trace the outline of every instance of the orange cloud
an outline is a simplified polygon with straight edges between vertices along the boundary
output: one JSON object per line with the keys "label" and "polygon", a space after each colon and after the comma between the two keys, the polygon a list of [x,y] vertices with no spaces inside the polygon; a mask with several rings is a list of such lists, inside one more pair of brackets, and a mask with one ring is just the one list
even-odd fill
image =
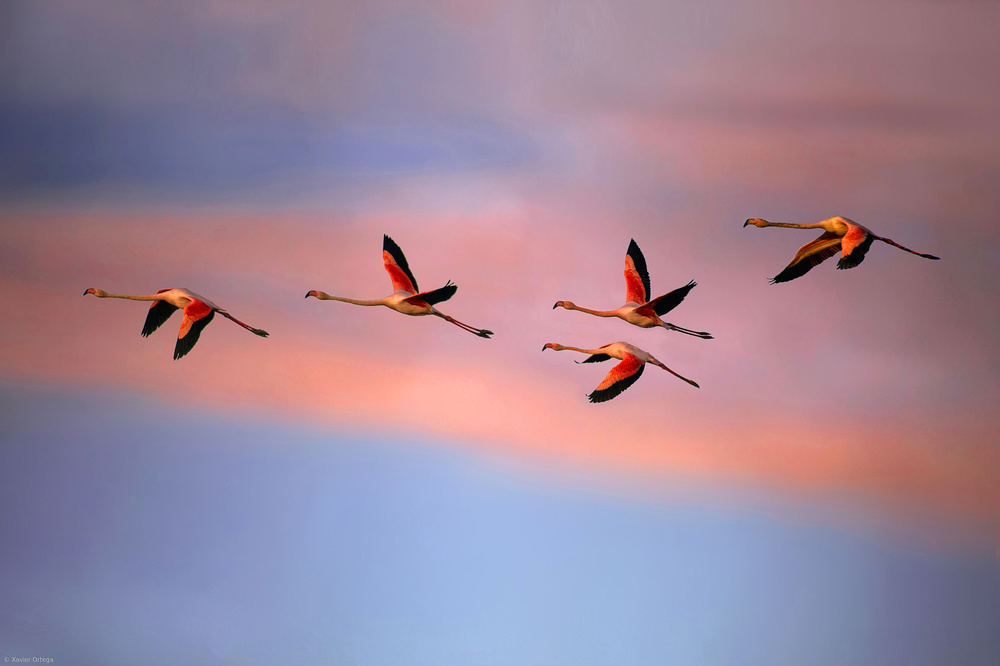
{"label": "orange cloud", "polygon": [[[734,315],[714,320],[739,332],[714,330],[720,339],[706,342],[550,309],[569,287],[596,301],[620,298],[620,251],[590,284],[566,283],[559,271],[575,265],[574,257],[542,249],[557,237],[465,226],[448,220],[414,222],[399,239],[423,287],[454,278],[463,288],[441,308],[468,322],[498,331],[495,340],[484,341],[436,319],[407,318],[387,310],[303,299],[307,288],[322,288],[364,298],[382,296],[391,288],[381,264],[379,229],[394,226],[387,217],[359,224],[329,225],[304,217],[236,219],[230,215],[146,218],[93,216],[19,216],[6,224],[4,252],[13,262],[0,271],[0,289],[12,318],[0,347],[0,374],[8,379],[128,388],[208,409],[259,414],[344,428],[442,437],[502,454],[653,478],[675,475],[765,485],[804,496],[845,493],[898,505],[911,505],[1000,526],[1000,493],[989,471],[1000,469],[1000,455],[993,444],[1000,420],[971,405],[949,404],[935,410],[914,410],[889,376],[878,379],[900,404],[872,410],[845,395],[813,400],[813,377],[794,368],[825,363],[808,331],[797,348],[768,340],[761,322]],[[218,318],[204,333],[197,347],[185,360],[171,360],[178,319],[144,340],[139,335],[146,308],[143,304],[81,296],[87,286],[138,293],[185,285],[219,302],[243,320],[271,331],[264,341]],[[599,344],[625,338],[648,347],[669,365],[702,383],[700,392],[653,368],[623,396],[606,405],[590,405],[584,398],[609,368],[575,365],[571,355],[540,351],[543,343]],[[700,322],[693,298],[680,321]],[[653,262],[654,281],[666,289],[664,269]]]}

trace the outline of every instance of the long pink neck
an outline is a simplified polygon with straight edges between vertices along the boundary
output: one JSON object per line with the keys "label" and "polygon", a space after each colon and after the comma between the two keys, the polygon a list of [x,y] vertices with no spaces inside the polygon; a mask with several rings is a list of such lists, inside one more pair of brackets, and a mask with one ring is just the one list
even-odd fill
{"label": "long pink neck", "polygon": [[554,347],[558,351],[565,350],[569,350],[587,354],[605,354],[606,352],[599,349],[585,349],[569,346],[561,345],[558,347]]}
{"label": "long pink neck", "polygon": [[101,298],[116,298],[141,301],[147,301],[164,300],[165,297],[160,294],[152,295],[127,295],[104,293],[104,294],[96,295]]}
{"label": "long pink neck", "polygon": [[824,228],[824,224],[820,223],[802,224],[786,223],[766,222],[764,226],[778,227],[802,229],[809,229]]}
{"label": "long pink neck", "polygon": [[589,309],[574,305],[570,306],[563,306],[568,310],[575,310],[596,316],[603,317],[617,317],[616,311],[598,311]]}
{"label": "long pink neck", "polygon": [[323,293],[321,293],[316,296],[321,300],[330,300],[343,302],[363,306],[371,306],[386,305],[386,299],[368,300],[359,300],[342,297],[333,296]]}

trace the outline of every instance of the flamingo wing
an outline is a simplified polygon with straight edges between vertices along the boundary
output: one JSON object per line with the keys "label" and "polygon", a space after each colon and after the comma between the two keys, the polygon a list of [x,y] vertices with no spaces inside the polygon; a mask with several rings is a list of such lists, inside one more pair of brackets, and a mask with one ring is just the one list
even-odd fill
{"label": "flamingo wing", "polygon": [[395,291],[405,291],[416,295],[419,291],[417,283],[409,267],[406,259],[401,249],[388,235],[384,235],[383,242],[383,256],[385,267],[390,276]]}
{"label": "flamingo wing", "polygon": [[581,363],[585,364],[588,363],[603,362],[611,359],[612,357],[607,354],[593,354],[583,361],[577,361],[577,363]]}
{"label": "flamingo wing", "polygon": [[841,237],[831,232],[824,232],[820,237],[802,246],[798,251],[789,265],[770,281],[772,284],[789,281],[802,276],[814,267],[836,254],[841,248]]}
{"label": "flamingo wing", "polygon": [[855,267],[861,263],[874,240],[874,237],[859,226],[851,226],[848,232],[842,239],[842,255],[837,265],[837,269],[849,269]]}
{"label": "flamingo wing", "polygon": [[693,279],[687,285],[660,296],[644,304],[641,308],[637,308],[637,312],[648,315],[650,310],[658,316],[662,316],[676,307],[683,301],[688,294],[697,284]]}
{"label": "flamingo wing", "polygon": [[636,242],[632,238],[627,253],[624,274],[626,282],[626,303],[646,303],[650,298],[651,290],[649,277],[645,259]]}
{"label": "flamingo wing", "polygon": [[174,361],[189,353],[200,337],[201,333],[214,317],[216,311],[200,300],[194,300],[184,308],[184,315],[179,332],[174,354]]}
{"label": "flamingo wing", "polygon": [[154,302],[148,310],[146,319],[141,334],[143,337],[147,337],[169,319],[170,317],[178,308],[166,301],[161,300]]}
{"label": "flamingo wing", "polygon": [[431,305],[446,301],[453,297],[457,290],[457,286],[449,281],[446,285],[440,288],[426,292],[418,293],[403,300],[416,303],[420,302]]}
{"label": "flamingo wing", "polygon": [[617,396],[638,380],[645,367],[645,363],[634,355],[626,353],[623,360],[615,366],[593,392],[587,396],[591,403],[598,403],[610,400]]}

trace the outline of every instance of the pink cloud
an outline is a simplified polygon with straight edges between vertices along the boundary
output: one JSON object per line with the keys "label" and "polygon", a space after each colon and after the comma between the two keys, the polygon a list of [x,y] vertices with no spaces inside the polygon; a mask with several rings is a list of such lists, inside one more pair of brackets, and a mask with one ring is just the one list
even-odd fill
{"label": "pink cloud", "polygon": [[[669,233],[671,262],[660,257],[661,234],[644,235],[655,291],[686,282],[695,263],[704,268],[703,283],[676,312],[676,322],[712,330],[718,339],[704,342],[661,331],[633,330],[620,323],[550,309],[558,297],[600,307],[615,307],[623,294],[621,271],[628,234],[612,222],[603,235],[621,237],[621,243],[597,242],[571,232],[570,219],[533,230],[531,219],[560,217],[529,206],[491,224],[465,224],[458,218],[421,219],[394,212],[340,225],[305,215],[187,214],[182,220],[170,215],[6,215],[4,254],[13,260],[0,274],[9,312],[18,312],[0,348],[0,374],[9,379],[134,388],[167,400],[229,411],[262,413],[337,427],[435,435],[500,453],[653,477],[673,474],[763,484],[805,496],[843,492],[894,504],[912,504],[1000,525],[1000,494],[987,471],[1000,468],[993,440],[1000,424],[992,411],[998,391],[990,366],[961,375],[933,359],[934,330],[921,333],[914,293],[876,286],[872,304],[838,296],[835,285],[868,283],[880,272],[873,259],[867,277],[832,271],[781,292],[763,283],[764,267],[736,271],[685,257],[699,247],[685,233]],[[390,287],[379,257],[382,230],[394,232],[424,288],[454,278],[461,290],[440,308],[463,320],[498,331],[495,340],[483,341],[439,320],[407,318],[390,311],[303,299],[310,287],[365,298],[381,297]],[[271,331],[264,341],[220,319],[209,327],[189,358],[171,360],[177,321],[142,340],[143,304],[80,296],[89,286],[140,294],[168,286],[189,286],[224,305],[241,319]],[[698,391],[653,368],[622,397],[605,405],[589,405],[584,398],[609,368],[573,364],[573,354],[539,351],[545,341],[596,346],[617,339],[632,340],[704,387]],[[871,326],[868,337],[843,343],[841,327]],[[947,352],[960,364],[973,364],[977,349]],[[902,346],[887,346],[883,326],[891,326],[893,338],[916,336]],[[974,332],[965,345],[982,345]]]}

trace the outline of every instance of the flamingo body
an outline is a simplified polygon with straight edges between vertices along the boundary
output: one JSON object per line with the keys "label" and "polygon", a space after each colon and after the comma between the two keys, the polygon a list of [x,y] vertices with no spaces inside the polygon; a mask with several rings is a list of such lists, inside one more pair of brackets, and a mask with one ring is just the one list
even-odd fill
{"label": "flamingo body", "polygon": [[260,337],[267,337],[268,333],[261,329],[254,328],[237,319],[205,297],[184,288],[175,288],[161,289],[155,295],[141,296],[110,294],[100,289],[90,288],[85,291],[84,295],[92,294],[99,298],[118,298],[132,300],[153,301],[147,313],[141,335],[146,338],[169,319],[171,315],[179,309],[183,309],[183,316],[174,353],[174,360],[184,357],[194,347],[202,332],[218,313],[231,320]]}
{"label": "flamingo body", "polygon": [[644,328],[660,327],[705,339],[712,339],[712,335],[705,332],[698,332],[671,324],[662,320],[661,316],[678,306],[697,284],[692,280],[687,285],[652,299],[650,281],[645,259],[636,242],[632,239],[626,254],[624,274],[626,286],[625,304],[615,310],[597,311],[581,307],[570,301],[557,301],[552,308],[560,307],[602,317],[616,317],[636,326]]}
{"label": "flamingo body", "polygon": [[836,267],[841,270],[853,268],[859,265],[876,239],[918,256],[934,260],[940,260],[937,256],[915,252],[887,238],[878,236],[865,227],[844,217],[836,216],[817,223],[805,224],[774,223],[758,218],[749,218],[743,226],[798,228],[799,229],[822,229],[823,233],[817,238],[801,247],[786,268],[769,281],[772,284],[789,281],[802,276],[814,267],[841,251],[841,257]]}
{"label": "flamingo body", "polygon": [[420,292],[415,278],[401,249],[388,235],[383,236],[383,261],[392,283],[394,292],[384,298],[372,300],[360,300],[334,296],[318,290],[311,290],[306,294],[306,298],[312,296],[321,300],[332,300],[365,306],[384,306],[406,315],[413,316],[434,315],[478,336],[489,339],[494,332],[484,329],[478,329],[463,323],[437,310],[434,305],[449,300],[457,291],[457,286],[449,281],[443,287],[425,292]]}
{"label": "flamingo body", "polygon": [[549,342],[543,346],[543,351],[547,349],[575,351],[591,355],[581,363],[601,362],[614,358],[621,361],[609,371],[604,380],[587,397],[592,404],[608,401],[619,395],[639,379],[647,363],[657,366],[699,389],[697,383],[678,374],[656,359],[649,353],[628,343],[620,341],[608,344],[596,349],[583,349]]}

